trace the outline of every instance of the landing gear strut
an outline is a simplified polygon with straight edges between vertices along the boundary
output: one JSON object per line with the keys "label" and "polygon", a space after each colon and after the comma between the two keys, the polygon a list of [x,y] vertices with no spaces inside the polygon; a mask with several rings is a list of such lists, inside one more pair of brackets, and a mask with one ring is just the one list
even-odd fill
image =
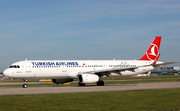
{"label": "landing gear strut", "polygon": [[97,86],[104,86],[104,81],[98,81],[97,84]]}
{"label": "landing gear strut", "polygon": [[25,83],[29,80],[25,80],[24,78],[24,81],[23,88],[27,88],[27,84]]}

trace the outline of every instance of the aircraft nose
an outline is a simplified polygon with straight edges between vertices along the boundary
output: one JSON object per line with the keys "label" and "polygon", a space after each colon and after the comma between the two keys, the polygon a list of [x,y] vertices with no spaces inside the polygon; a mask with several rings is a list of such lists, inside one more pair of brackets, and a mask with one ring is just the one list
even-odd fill
{"label": "aircraft nose", "polygon": [[9,76],[10,72],[7,68],[5,71],[4,69],[3,75],[7,77]]}

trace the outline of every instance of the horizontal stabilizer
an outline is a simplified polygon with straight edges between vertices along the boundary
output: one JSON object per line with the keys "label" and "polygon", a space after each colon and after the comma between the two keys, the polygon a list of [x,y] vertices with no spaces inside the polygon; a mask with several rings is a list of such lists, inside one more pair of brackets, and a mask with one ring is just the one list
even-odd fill
{"label": "horizontal stabilizer", "polygon": [[162,66],[170,64],[179,63],[177,62],[169,62],[165,63],[156,64],[152,65],[156,67],[157,66]]}

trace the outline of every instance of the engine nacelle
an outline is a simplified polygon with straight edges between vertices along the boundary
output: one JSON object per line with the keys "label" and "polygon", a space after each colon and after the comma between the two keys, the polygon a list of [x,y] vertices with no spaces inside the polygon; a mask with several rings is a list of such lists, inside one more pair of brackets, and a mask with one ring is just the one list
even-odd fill
{"label": "engine nacelle", "polygon": [[99,77],[98,75],[92,74],[81,74],[81,76],[80,74],[78,78],[80,83],[93,83],[98,82],[100,78]]}
{"label": "engine nacelle", "polygon": [[59,83],[63,83],[72,82],[74,80],[72,79],[52,79],[52,82],[58,84]]}

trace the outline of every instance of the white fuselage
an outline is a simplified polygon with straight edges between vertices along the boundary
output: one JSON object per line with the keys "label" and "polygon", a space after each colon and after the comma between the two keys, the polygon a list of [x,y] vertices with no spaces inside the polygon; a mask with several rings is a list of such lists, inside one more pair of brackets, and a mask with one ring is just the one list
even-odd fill
{"label": "white fuselage", "polygon": [[[95,71],[100,70],[107,69],[133,67],[137,67],[139,68],[135,69],[132,71],[128,70],[126,71],[122,71],[119,73],[111,73],[108,75],[113,76],[128,76],[137,74],[141,74],[149,71],[155,69],[155,67],[151,66],[144,66],[144,65],[148,65],[152,62],[151,61],[133,60],[30,60],[26,61],[22,61],[14,63],[7,69],[4,72],[4,73],[7,77],[23,79],[68,79],[68,78],[72,79],[76,79],[80,73],[91,71]],[[145,67],[138,67],[139,66],[143,66]],[[164,63],[162,62],[157,62],[160,63]]]}

